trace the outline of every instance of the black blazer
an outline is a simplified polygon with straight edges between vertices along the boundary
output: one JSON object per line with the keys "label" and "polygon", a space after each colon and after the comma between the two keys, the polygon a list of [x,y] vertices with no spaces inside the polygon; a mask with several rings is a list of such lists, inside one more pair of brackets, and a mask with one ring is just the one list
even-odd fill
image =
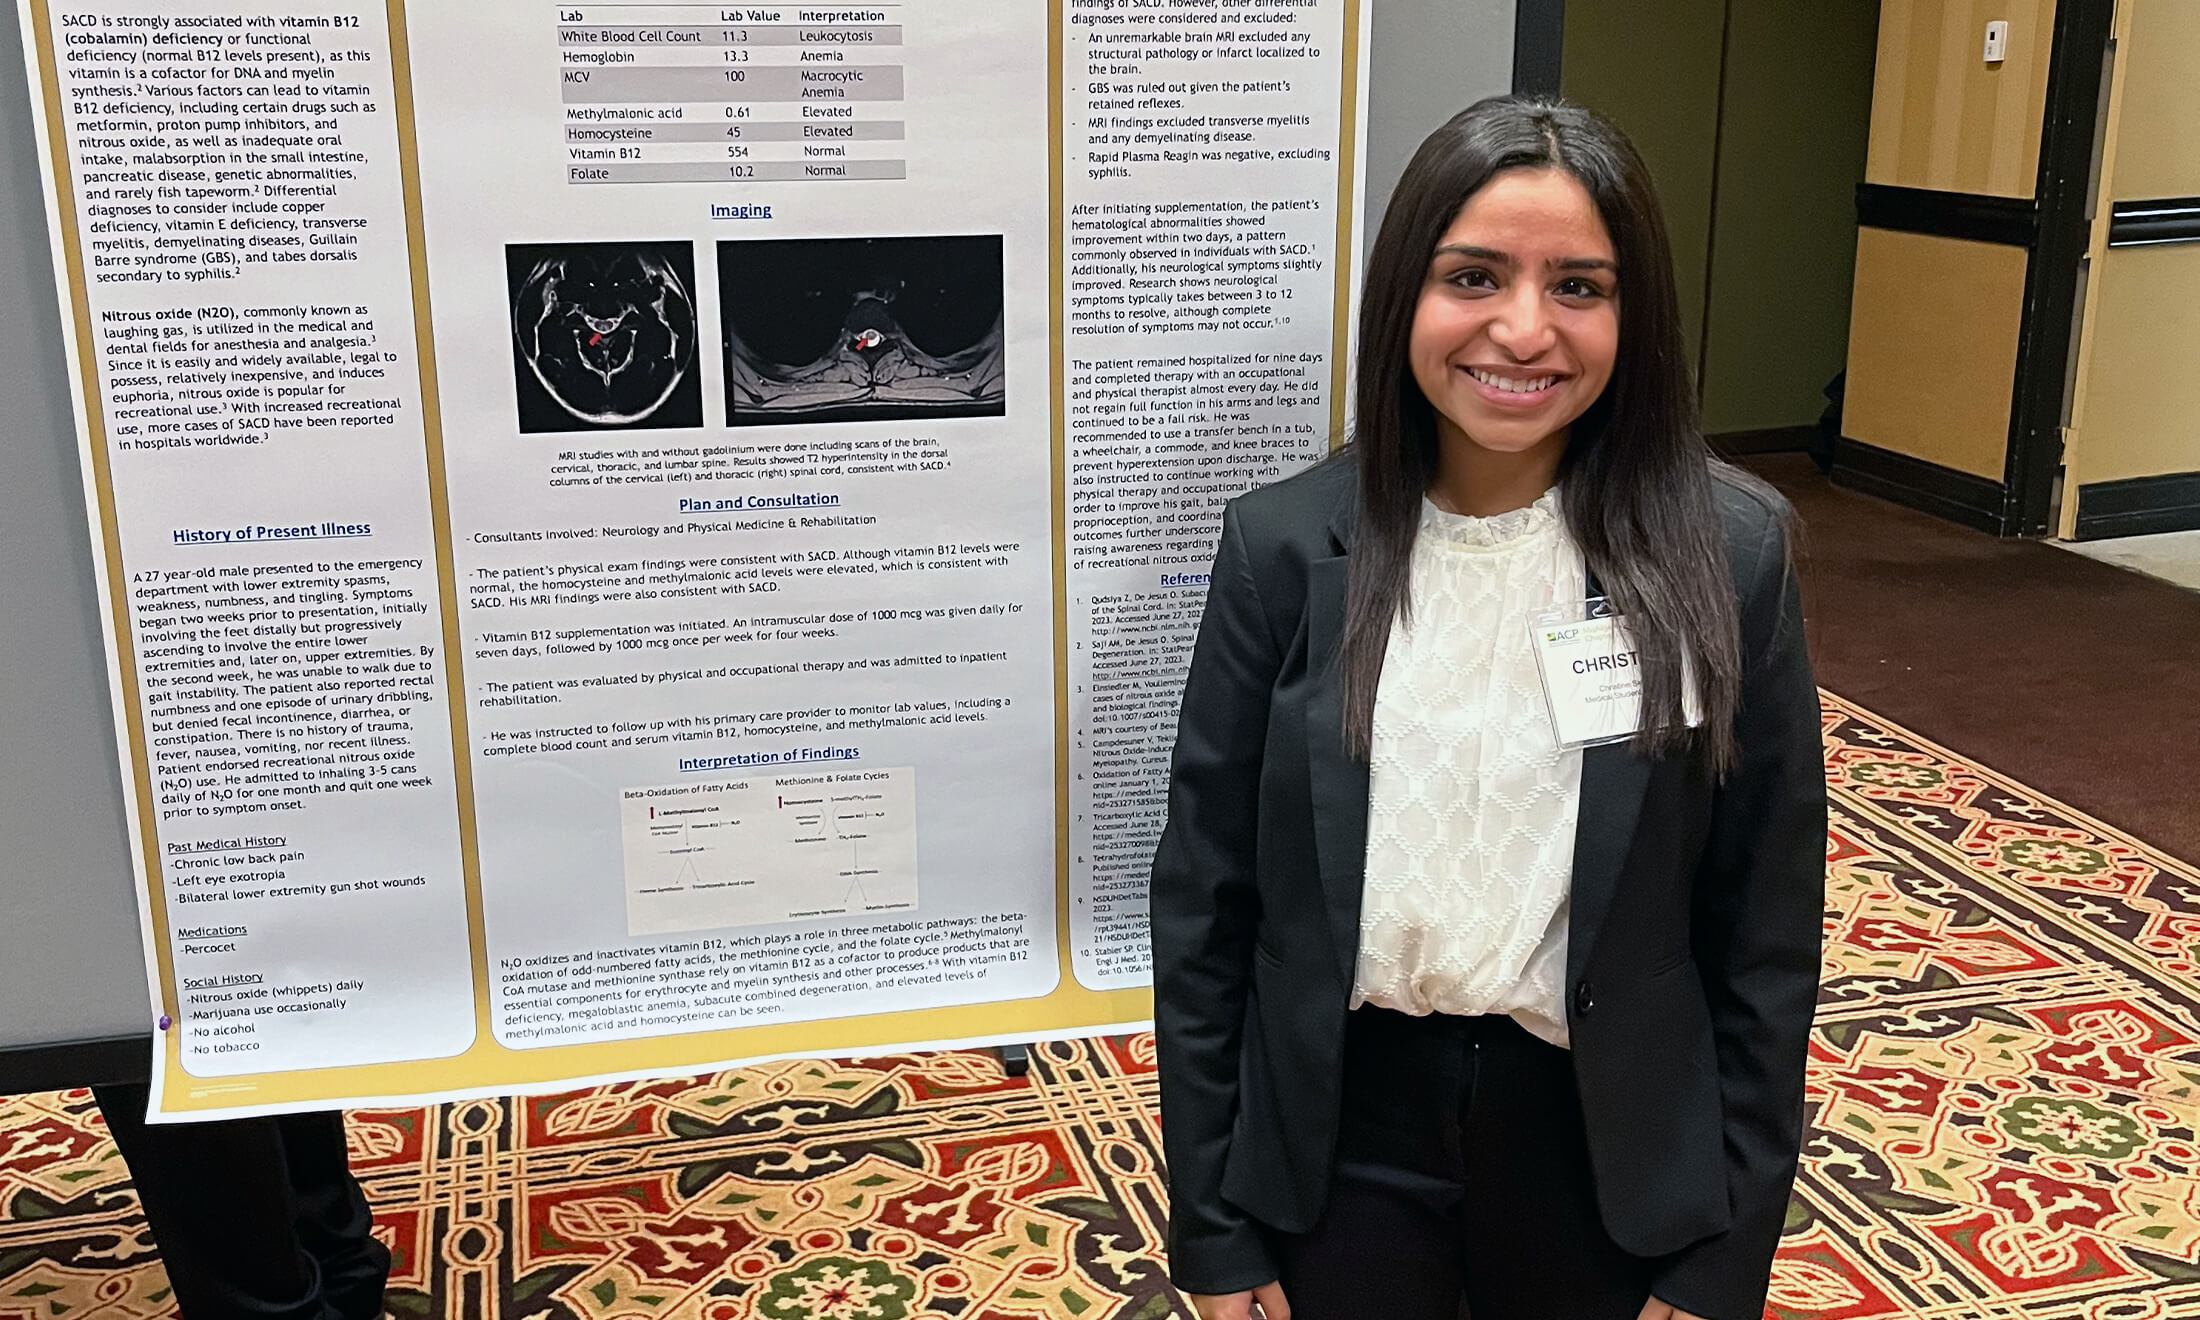
{"label": "black blazer", "polygon": [[[1710,1320],[1758,1320],[1799,1152],[1805,1055],[1819,964],[1826,821],[1820,716],[1778,497],[1721,479],[1716,491],[1739,608],[1745,671],[1737,769],[1717,783],[1699,755],[1646,761],[1624,743],[1584,752],[1567,961],[1572,1054],[1603,1221],[1616,1244],[1657,1259],[1655,1295]],[[1164,1143],[1171,1178],[1170,1275],[1187,1292],[1233,1293],[1277,1278],[1257,1224],[1292,1233],[1311,1229],[1325,1204],[1339,1122],[1343,1041],[1359,940],[1369,769],[1343,751],[1338,656],[1358,472],[1349,454],[1231,502],[1226,515],[1181,713],[1165,827],[1153,868],[1151,919]]]}

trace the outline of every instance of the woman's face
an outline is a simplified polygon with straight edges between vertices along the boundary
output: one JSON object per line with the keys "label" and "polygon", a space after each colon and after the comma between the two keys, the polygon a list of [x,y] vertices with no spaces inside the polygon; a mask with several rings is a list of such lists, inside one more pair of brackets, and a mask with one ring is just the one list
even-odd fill
{"label": "woman's face", "polygon": [[1555,168],[1501,172],[1467,200],[1439,241],[1430,262],[1412,328],[1409,355],[1415,379],[1447,429],[1483,450],[1519,454],[1548,443],[1563,444],[1566,430],[1600,395],[1612,375],[1618,340],[1619,273],[1612,241],[1590,195],[1573,176]]}

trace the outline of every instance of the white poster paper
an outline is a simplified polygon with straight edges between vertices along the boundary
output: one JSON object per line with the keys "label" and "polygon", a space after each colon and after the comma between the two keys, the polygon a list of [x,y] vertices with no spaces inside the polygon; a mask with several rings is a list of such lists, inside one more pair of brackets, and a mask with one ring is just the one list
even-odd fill
{"label": "white poster paper", "polygon": [[1144,897],[1178,695],[1223,500],[1322,456],[1335,438],[1353,219],[1360,7],[1356,1],[959,4],[944,0],[745,6],[302,0],[22,0],[81,418],[161,1034],[157,1116],[192,1117],[530,1089],[769,1057],[1085,1034],[1147,1017]]}

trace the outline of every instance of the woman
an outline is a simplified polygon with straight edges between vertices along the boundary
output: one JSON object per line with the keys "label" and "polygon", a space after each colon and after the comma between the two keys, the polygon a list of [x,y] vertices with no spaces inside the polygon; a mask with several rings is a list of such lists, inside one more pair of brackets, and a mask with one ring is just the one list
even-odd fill
{"label": "woman", "polygon": [[[1819,717],[1788,553],[1786,506],[1765,486],[1710,459],[1698,428],[1662,221],[1645,168],[1620,132],[1570,104],[1505,97],[1474,105],[1425,142],[1398,185],[1368,264],[1352,448],[1319,467],[1231,503],[1184,701],[1151,901],[1163,1125],[1172,1180],[1171,1273],[1205,1320],[1456,1320],[1462,1300],[1480,1320],[1759,1320],[1798,1152],[1805,1043],[1815,996],[1825,828]],[[1624,621],[1604,677],[1641,680],[1632,737],[1583,746],[1584,705],[1545,700],[1538,642],[1595,613],[1593,597]]]}

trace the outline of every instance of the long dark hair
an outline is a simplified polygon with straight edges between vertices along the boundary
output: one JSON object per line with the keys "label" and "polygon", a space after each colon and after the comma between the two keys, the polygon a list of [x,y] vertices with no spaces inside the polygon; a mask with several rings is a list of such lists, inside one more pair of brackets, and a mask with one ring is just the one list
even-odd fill
{"label": "long dark hair", "polygon": [[[1499,173],[1516,169],[1560,169],[1584,186],[1609,233],[1620,266],[1619,327],[1615,368],[1604,393],[1573,425],[1560,468],[1562,518],[1605,596],[1629,624],[1644,664],[1643,722],[1636,746],[1650,756],[1703,747],[1716,773],[1732,767],[1742,674],[1736,604],[1713,495],[1715,461],[1702,438],[1676,297],[1668,238],[1649,172],[1621,131],[1582,108],[1556,99],[1504,96],[1479,101],[1433,133],[1419,148],[1396,187],[1368,262],[1362,306],[1352,451],[1360,473],[1358,521],[1349,562],[1342,668],[1346,746],[1360,758],[1369,754],[1377,688],[1392,624],[1410,611],[1409,570],[1423,499],[1439,472],[1436,414],[1411,374],[1408,341],[1434,249],[1468,199]],[[1701,697],[1702,726],[1691,730],[1684,715],[1682,665],[1684,653]],[[1754,480],[1726,468],[1718,478],[1753,486]]]}

